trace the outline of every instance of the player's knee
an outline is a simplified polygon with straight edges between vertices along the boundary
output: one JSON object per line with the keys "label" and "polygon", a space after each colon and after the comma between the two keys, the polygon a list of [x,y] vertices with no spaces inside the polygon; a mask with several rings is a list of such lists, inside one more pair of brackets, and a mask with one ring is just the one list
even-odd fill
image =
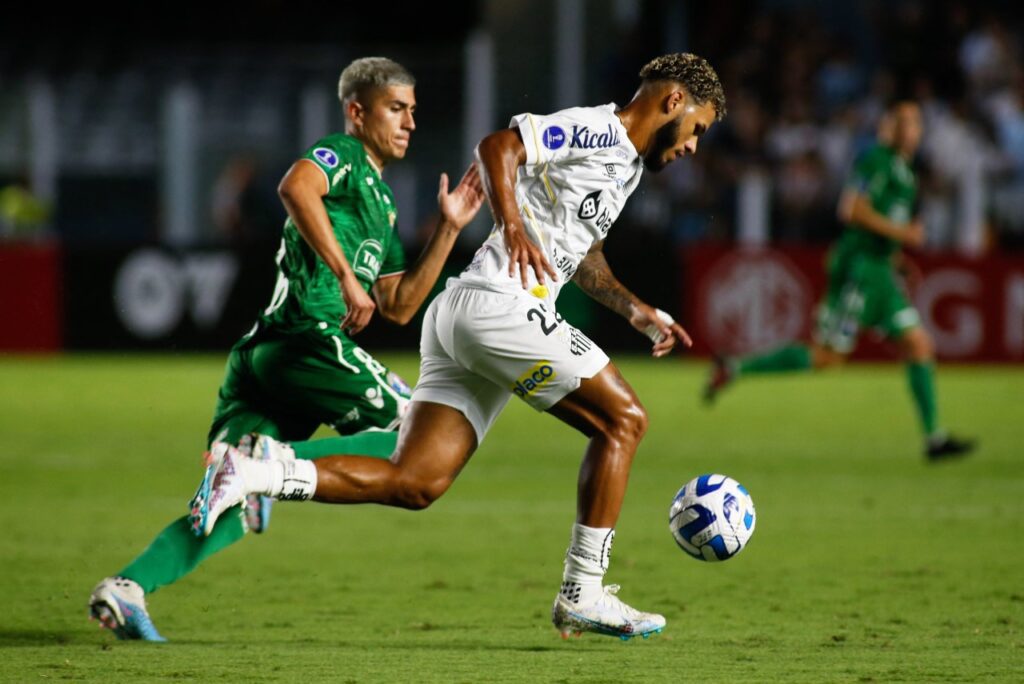
{"label": "player's knee", "polygon": [[634,444],[639,443],[647,431],[649,423],[649,418],[646,410],[639,400],[635,399],[615,413],[609,426],[610,436],[618,440],[630,442]]}
{"label": "player's knee", "polygon": [[427,508],[435,501],[443,495],[452,482],[447,478],[437,478],[430,480],[420,478],[410,477],[401,479],[395,493],[395,505],[411,510],[422,510]]}
{"label": "player's knee", "polygon": [[926,361],[931,360],[934,354],[934,344],[929,334],[924,330],[919,328],[917,334],[913,336],[909,351],[911,359],[915,361]]}

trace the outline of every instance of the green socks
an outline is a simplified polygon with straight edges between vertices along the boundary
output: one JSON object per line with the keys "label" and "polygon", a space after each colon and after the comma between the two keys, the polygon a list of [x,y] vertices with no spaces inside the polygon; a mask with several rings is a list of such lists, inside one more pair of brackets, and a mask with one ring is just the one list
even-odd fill
{"label": "green socks", "polygon": [[763,355],[748,357],[739,360],[737,368],[740,374],[755,373],[766,373],[805,370],[809,370],[812,365],[810,348],[803,344],[796,344],[781,348]]}
{"label": "green socks", "polygon": [[938,424],[934,375],[934,364],[930,362],[912,362],[907,364],[907,374],[912,395],[926,436],[930,436],[936,433]]}
{"label": "green socks", "polygon": [[136,581],[147,594],[158,588],[172,583],[192,571],[198,564],[211,555],[241,539],[245,532],[242,506],[238,506],[223,514],[217,522],[210,536],[201,538],[196,536],[191,529],[187,516],[183,516],[166,527],[141,554],[118,574]]}
{"label": "green socks", "polygon": [[[117,574],[136,581],[147,594],[174,582],[193,570],[205,559],[241,539],[246,532],[241,505],[223,514],[208,537],[197,537],[192,531],[186,515],[166,527],[138,557]],[[291,443],[297,458],[308,460],[330,455],[351,454],[387,458],[394,452],[397,441],[398,432],[365,431],[354,435]]]}
{"label": "green socks", "polygon": [[365,431],[353,435],[327,438],[302,442],[295,442],[290,444],[294,451],[296,458],[309,460],[334,455],[349,454],[387,458],[394,452],[397,443],[398,431]]}

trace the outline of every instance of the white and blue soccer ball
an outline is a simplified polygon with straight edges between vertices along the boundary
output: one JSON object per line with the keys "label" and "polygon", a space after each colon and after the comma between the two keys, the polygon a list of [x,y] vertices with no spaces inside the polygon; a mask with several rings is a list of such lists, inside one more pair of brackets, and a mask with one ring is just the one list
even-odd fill
{"label": "white and blue soccer ball", "polygon": [[669,511],[671,533],[679,547],[689,555],[699,560],[714,562],[728,560],[745,548],[755,529],[756,517],[753,501],[747,490],[735,480],[720,474],[706,474],[697,477],[684,485],[675,496]]}

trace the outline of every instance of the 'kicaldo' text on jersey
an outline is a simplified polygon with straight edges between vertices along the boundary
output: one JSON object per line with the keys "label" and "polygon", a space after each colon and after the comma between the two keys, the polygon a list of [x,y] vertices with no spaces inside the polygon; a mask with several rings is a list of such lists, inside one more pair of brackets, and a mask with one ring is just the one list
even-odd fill
{"label": "'kicaldo' text on jersey", "polygon": [[[525,113],[512,118],[511,125],[518,128],[526,149],[526,163],[517,171],[516,196],[523,223],[531,240],[540,246],[549,262],[559,274],[557,282],[546,277],[547,287],[539,287],[531,269],[528,290],[536,296],[553,303],[561,287],[571,278],[593,244],[604,239],[641,177],[642,162],[616,112],[616,104],[602,106],[571,108],[546,116]],[[498,290],[523,292],[518,270],[511,278],[508,274],[509,258],[502,230],[494,229],[458,280],[464,284]]]}

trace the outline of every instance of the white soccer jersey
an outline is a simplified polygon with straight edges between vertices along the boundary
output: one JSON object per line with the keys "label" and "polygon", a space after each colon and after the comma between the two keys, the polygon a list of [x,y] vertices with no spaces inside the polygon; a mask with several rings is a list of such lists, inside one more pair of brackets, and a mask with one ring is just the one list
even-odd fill
{"label": "white soccer jersey", "polygon": [[[547,288],[539,288],[531,268],[527,285],[532,294],[553,304],[561,287],[572,277],[581,261],[593,244],[604,239],[641,177],[642,161],[615,112],[618,107],[613,103],[601,106],[571,108],[546,116],[525,113],[513,117],[510,125],[518,127],[526,149],[527,160],[517,173],[516,196],[524,225],[532,240],[542,248],[549,262],[560,273],[557,282],[546,276]],[[458,280],[466,284],[507,291],[523,291],[518,268],[510,278],[508,274],[509,258],[502,231],[494,229]]]}

